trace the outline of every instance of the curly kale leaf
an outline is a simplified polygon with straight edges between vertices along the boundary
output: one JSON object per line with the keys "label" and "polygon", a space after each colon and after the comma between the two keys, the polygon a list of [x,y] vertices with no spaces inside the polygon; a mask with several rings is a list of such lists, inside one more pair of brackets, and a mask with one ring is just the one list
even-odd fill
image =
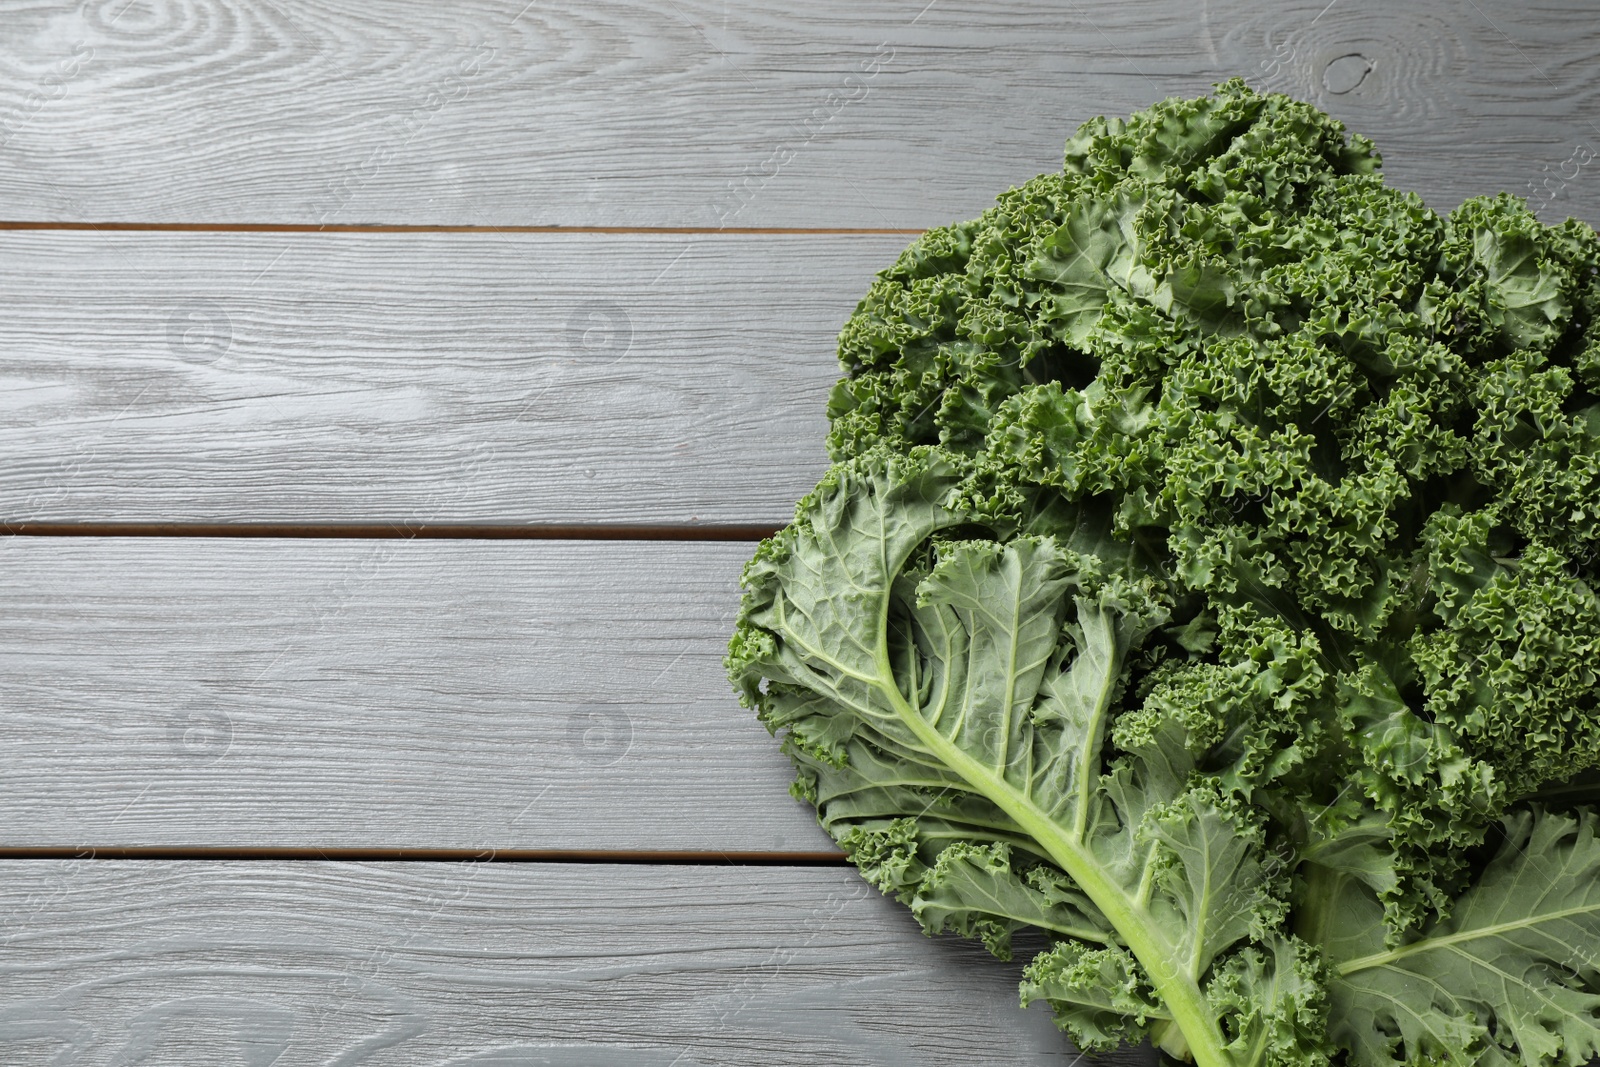
{"label": "curly kale leaf", "polygon": [[1387,948],[1382,937],[1380,908],[1368,894],[1344,893],[1326,944],[1334,976],[1329,986],[1333,1037],[1352,1050],[1355,1064],[1376,1067],[1424,1062],[1505,1067],[1523,1063],[1585,1064],[1600,1055],[1600,848],[1593,811],[1571,816],[1531,807],[1506,819],[1499,851],[1456,903],[1449,919],[1434,924],[1403,944]]}
{"label": "curly kale leaf", "polygon": [[[906,901],[930,928],[973,932],[1002,953],[1016,923],[1123,953],[1182,1029],[1182,1046],[1210,1065],[1269,1061],[1232,1059],[1227,1026],[1208,990],[1225,975],[1271,986],[1273,962],[1283,957],[1284,882],[1265,846],[1263,821],[1250,807],[1198,774],[1179,722],[1150,724],[1120,753],[1109,745],[1111,714],[1129,681],[1133,653],[1170,619],[1160,582],[1066,548],[1051,537],[943,539],[970,519],[950,505],[959,480],[955,460],[926,450],[905,457],[877,451],[838,466],[745,571],[746,598],[729,665],[746,698],[769,724],[790,726],[786,744],[800,757],[803,793],[816,801],[823,822],[876,884]],[[1082,1028],[1075,999],[1059,1002],[1063,1025]],[[817,758],[822,737],[844,738],[836,759]],[[1294,1013],[1315,1045],[1321,1016]]]}

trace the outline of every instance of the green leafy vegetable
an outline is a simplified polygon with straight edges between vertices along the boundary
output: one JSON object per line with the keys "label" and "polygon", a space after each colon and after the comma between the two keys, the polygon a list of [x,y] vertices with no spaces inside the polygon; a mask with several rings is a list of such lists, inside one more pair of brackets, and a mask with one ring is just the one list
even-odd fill
{"label": "green leafy vegetable", "polygon": [[1310,106],[1232,82],[1197,100],[1169,100],[1126,120],[1093,119],[1067,143],[1064,168],[1009,191],[978,220],[928,231],[878,277],[839,337],[845,375],[829,399],[831,470],[749,564],[728,673],[799,767],[795,789],[872,883],[905,903],[927,932],[972,935],[1007,959],[1021,930],[1050,943],[1023,971],[1022,1002],[1043,1001],[1085,1050],[1147,1037],[1172,1056],[1205,1066],[1585,1063],[1600,1053],[1600,851],[1591,804],[1600,798],[1600,327],[1600,238],[1578,222],[1545,227],[1514,197],[1474,198],[1444,217],[1381,182],[1374,147]]}

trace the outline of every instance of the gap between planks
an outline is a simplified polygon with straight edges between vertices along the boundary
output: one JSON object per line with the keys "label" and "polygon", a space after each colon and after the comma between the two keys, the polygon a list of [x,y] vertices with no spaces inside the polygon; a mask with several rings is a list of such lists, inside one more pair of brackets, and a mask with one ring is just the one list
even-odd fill
{"label": "gap between planks", "polygon": [[851,863],[843,853],[824,851],[611,850],[553,849],[320,847],[122,846],[28,846],[24,847],[0,847],[0,860],[172,860],[406,862],[463,862],[715,866],[849,867]]}
{"label": "gap between planks", "polygon": [[252,522],[224,523],[170,522],[0,522],[0,535],[66,537],[210,537],[380,540],[440,539],[445,540],[618,540],[692,542],[704,541],[757,542],[774,534],[780,527],[770,524],[640,525],[628,524],[501,524],[417,523],[401,520],[390,522],[358,523],[296,523]]}
{"label": "gap between planks", "polygon": [[357,224],[197,223],[29,221],[0,221],[0,231],[185,232],[252,233],[403,233],[648,234],[711,235],[736,234],[761,235],[918,235],[926,231],[922,228],[730,226],[662,226]]}

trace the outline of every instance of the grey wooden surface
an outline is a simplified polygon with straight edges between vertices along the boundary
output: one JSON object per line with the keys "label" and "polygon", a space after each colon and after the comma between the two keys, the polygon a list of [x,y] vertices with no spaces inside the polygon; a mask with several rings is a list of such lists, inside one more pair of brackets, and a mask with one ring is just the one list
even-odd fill
{"label": "grey wooden surface", "polygon": [[790,765],[752,713],[738,706],[721,669],[748,544],[614,541],[487,541],[16,537],[0,541],[0,744],[7,756],[0,782],[0,823],[11,846],[137,846],[696,850],[707,853],[834,850],[809,808],[789,797]]}
{"label": "grey wooden surface", "polygon": [[[0,920],[0,1059],[9,1065],[67,1063],[108,1067],[355,1067],[661,1067],[814,1063],[840,1067],[1075,1063],[1076,1057],[1041,1010],[1017,1009],[1018,963],[1001,963],[972,943],[922,938],[909,914],[844,870],[538,864],[117,862],[8,861],[0,864],[8,910]],[[1135,1067],[1149,1058],[1131,1050],[1107,1058],[1107,1064]]]}
{"label": "grey wooden surface", "polygon": [[[777,524],[818,474],[834,331],[909,235],[883,232],[972,217],[1002,189],[1059,164],[1061,142],[1086,117],[1124,113],[1233,75],[1311,100],[1380,143],[1389,179],[1443,210],[1477,192],[1529,194],[1543,218],[1599,220],[1600,22],[1581,0],[1201,0],[909,0],[738,5],[697,0],[461,0],[0,0],[0,521],[69,534],[112,522],[132,536],[209,523],[258,534],[362,524],[390,539],[47,536],[0,538],[0,1063],[225,1066],[1078,1062],[1041,1014],[1015,1009],[1015,969],[957,941],[923,939],[903,910],[816,854],[829,844],[787,792],[787,761],[727,690],[718,665],[749,543],[681,542],[699,529]],[[655,541],[403,541],[418,526],[635,528]],[[286,863],[263,855],[413,848],[546,855],[531,863]],[[19,859],[50,848],[213,850],[227,860]],[[598,854],[595,866],[553,862],[552,852]],[[689,865],[642,862],[669,851]]]}
{"label": "grey wooden surface", "polygon": [[[1175,2],[1171,0],[910,0],[735,4],[705,0],[604,0],[579,6],[512,0],[369,2],[362,0],[104,0],[83,4],[12,0],[0,7],[7,47],[0,63],[0,108],[14,115],[0,157],[7,216],[20,219],[162,222],[634,225],[925,226],[976,213],[998,189],[1058,164],[1061,141],[1080,121],[1099,113],[1126,113],[1172,93],[1191,95],[1234,73],[1311,99],[1380,141],[1401,184],[1425,189],[1444,207],[1483,189],[1522,188],[1540,164],[1558,165],[1579,138],[1591,138],[1600,46],[1592,6],[1577,0],[1329,0]],[[1570,201],[1591,209],[1597,202],[1592,178],[1570,188]]]}
{"label": "grey wooden surface", "polygon": [[656,523],[783,522],[825,467],[825,396],[837,374],[832,340],[873,276],[910,239],[904,236],[581,234],[0,233],[0,451],[0,521]]}

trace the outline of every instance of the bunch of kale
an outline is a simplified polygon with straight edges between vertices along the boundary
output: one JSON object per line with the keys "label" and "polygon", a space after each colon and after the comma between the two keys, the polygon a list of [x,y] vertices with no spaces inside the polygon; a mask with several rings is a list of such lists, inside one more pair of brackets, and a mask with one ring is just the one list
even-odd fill
{"label": "bunch of kale", "polygon": [[871,881],[909,905],[926,930],[977,935],[1004,957],[1018,929],[1042,930],[1054,944],[1026,967],[1022,1000],[1043,999],[1085,1049],[1143,1037],[1204,1067],[1337,1063],[1584,1064],[1600,1052],[1600,861],[1591,770],[1600,758],[1600,338],[1600,239],[1577,221],[1548,228],[1511,196],[1470,200],[1446,217],[1381,182],[1374,146],[1309,105],[1231,82],[1199,100],[1168,100],[1126,120],[1093,119],[1067,143],[1064,168],[1011,190],[977,220],[928,231],[879,276],[839,337],[845,373],[830,401],[832,469],[749,565],[729,675],[799,765],[797,790]]}

